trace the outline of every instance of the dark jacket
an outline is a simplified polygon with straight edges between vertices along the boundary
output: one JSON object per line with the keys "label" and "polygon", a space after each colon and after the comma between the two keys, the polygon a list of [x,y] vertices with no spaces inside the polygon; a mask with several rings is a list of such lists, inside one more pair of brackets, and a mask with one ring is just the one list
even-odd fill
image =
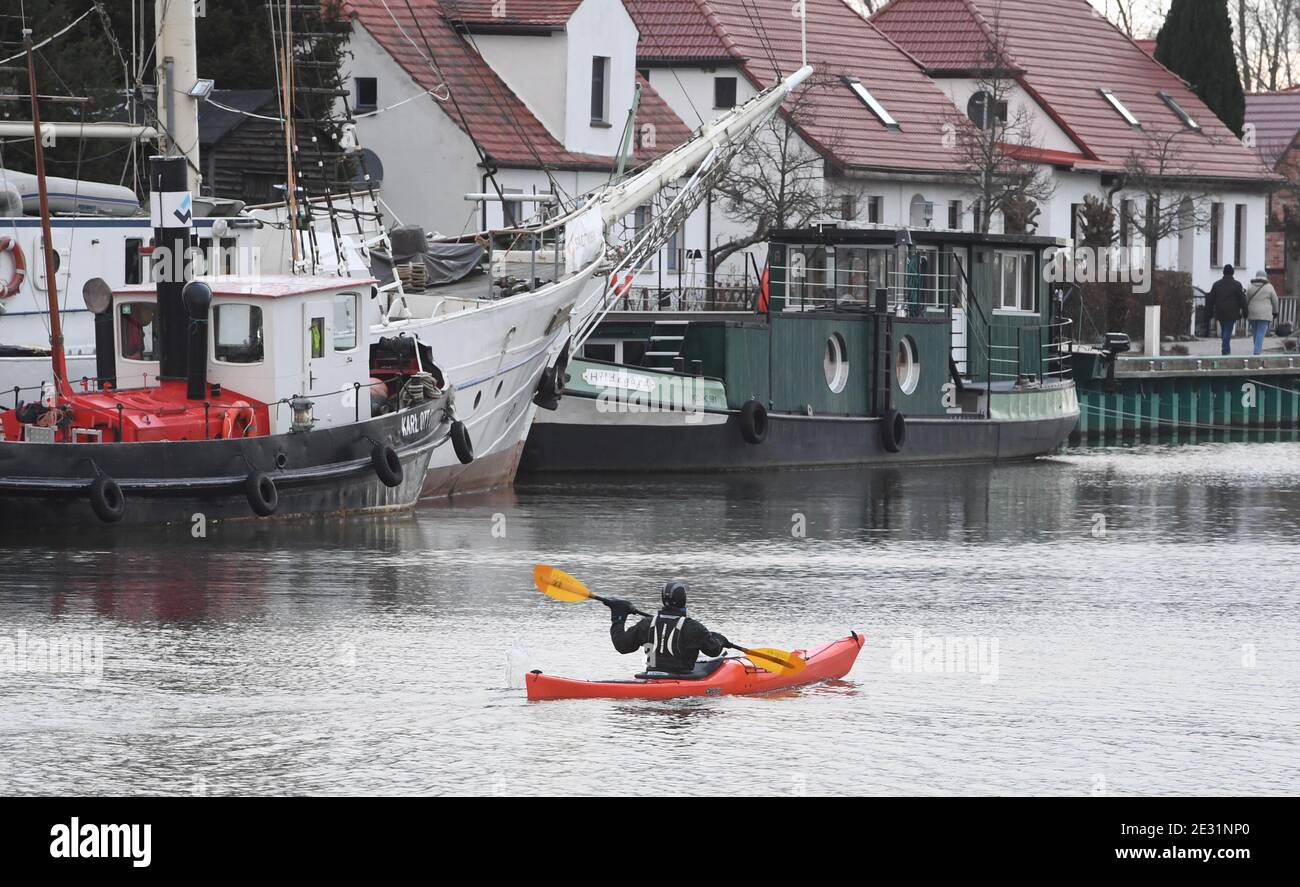
{"label": "dark jacket", "polygon": [[1225,277],[1219,279],[1212,287],[1207,299],[1207,314],[1222,323],[1235,323],[1247,314],[1247,302],[1244,288],[1235,278]]}
{"label": "dark jacket", "polygon": [[663,609],[654,617],[644,618],[630,629],[625,627],[625,619],[616,619],[611,626],[611,639],[616,650],[623,654],[629,654],[646,645],[652,645],[647,665],[649,670],[680,674],[692,671],[700,653],[713,657],[721,655],[724,649],[721,636],[714,634],[699,622],[688,617],[685,610]]}

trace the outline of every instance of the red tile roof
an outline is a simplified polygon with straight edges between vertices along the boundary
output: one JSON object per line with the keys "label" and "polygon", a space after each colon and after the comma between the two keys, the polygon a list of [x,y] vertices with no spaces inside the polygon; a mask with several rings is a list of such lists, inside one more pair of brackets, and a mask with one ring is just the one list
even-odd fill
{"label": "red tile roof", "polygon": [[[442,105],[449,117],[478,144],[496,165],[508,168],[538,168],[540,164],[559,169],[612,169],[613,158],[568,151],[450,24],[443,11],[461,0],[346,0],[345,10],[383,47],[418,85],[431,90],[445,82],[457,99],[455,104],[447,102]],[[690,136],[690,130],[652,88],[642,80],[643,92],[639,122],[656,124],[656,149],[636,152],[637,161],[644,161],[671,150]],[[551,6],[551,0],[526,0],[521,6]],[[424,47],[426,40],[442,77],[434,71]],[[507,0],[513,9],[521,0]],[[558,6],[579,4],[553,3]]]}
{"label": "red tile roof", "polygon": [[638,61],[644,63],[686,61],[708,61],[734,58],[732,51],[724,42],[718,28],[697,0],[626,0],[625,4],[641,35],[637,51]]}
{"label": "red tile roof", "polygon": [[[442,0],[442,5],[448,18],[455,22],[462,22],[472,25],[527,26],[563,27],[584,0]],[[390,2],[390,6],[403,4]]]}
{"label": "red tile roof", "polygon": [[[840,0],[807,0],[809,62],[818,72],[804,100],[807,114],[798,126],[806,139],[843,166],[863,170],[934,172],[953,172],[961,165],[951,150],[945,149],[943,127],[953,114],[950,100],[924,73],[919,64]],[[757,88],[769,86],[801,65],[800,20],[791,14],[790,0],[624,0],[642,30],[641,47],[656,59],[713,61],[719,44]],[[844,82],[846,76],[857,78],[900,124],[897,130],[886,128]],[[705,37],[704,26],[712,30],[715,40]]]}
{"label": "red tile roof", "polygon": [[[896,42],[907,49],[920,45],[926,50],[920,56],[929,72],[962,72],[985,69],[992,61],[993,26],[977,8],[964,0],[925,0],[923,14],[919,14],[907,3],[890,3],[872,16],[871,22]],[[1003,67],[1010,72],[1018,68],[1013,58],[1003,59]]]}
{"label": "red tile roof", "polygon": [[[950,11],[956,3],[966,6],[969,17],[994,21],[1010,56],[1023,71],[1020,81],[1085,153],[1101,161],[1101,166],[1118,170],[1132,156],[1150,153],[1153,139],[1161,140],[1183,130],[1189,134],[1177,146],[1176,173],[1212,179],[1267,180],[1273,177],[1254,155],[1222,124],[1181,79],[1162,66],[1084,0],[894,0],[871,20],[934,71],[948,68],[956,57],[941,29],[933,27],[932,10],[939,5]],[[1110,88],[1143,125],[1140,130],[1129,125],[1098,91]],[[1202,128],[1202,134],[1191,133],[1157,93],[1166,91]]]}
{"label": "red tile roof", "polygon": [[1275,167],[1300,130],[1300,92],[1285,91],[1283,92],[1249,94],[1246,98],[1246,122],[1255,128],[1255,149],[1263,161],[1271,168]]}

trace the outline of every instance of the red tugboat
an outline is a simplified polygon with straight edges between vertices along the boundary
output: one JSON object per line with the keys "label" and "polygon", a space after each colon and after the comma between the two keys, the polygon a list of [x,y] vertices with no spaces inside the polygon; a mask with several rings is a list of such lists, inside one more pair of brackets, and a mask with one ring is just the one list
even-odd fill
{"label": "red tugboat", "polygon": [[0,526],[72,528],[84,523],[189,523],[193,521],[389,510],[414,506],[435,448],[453,444],[464,462],[472,458],[453,412],[454,397],[427,348],[410,336],[367,342],[372,310],[371,281],[332,277],[189,278],[191,209],[183,158],[152,158],[150,177],[155,244],[154,285],[129,287],[112,293],[103,281],[92,281],[83,296],[96,316],[98,379],[74,391],[64,366],[53,271],[48,274],[55,384],[37,403],[17,403],[0,414]]}

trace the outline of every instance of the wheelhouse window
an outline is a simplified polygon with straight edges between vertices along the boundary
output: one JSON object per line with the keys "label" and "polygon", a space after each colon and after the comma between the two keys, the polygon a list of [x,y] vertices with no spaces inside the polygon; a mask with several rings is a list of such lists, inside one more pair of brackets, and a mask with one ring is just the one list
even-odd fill
{"label": "wheelhouse window", "polygon": [[1035,261],[1033,253],[1027,252],[995,251],[993,258],[998,298],[997,304],[998,310],[1033,313],[1037,311]]}
{"label": "wheelhouse window", "polygon": [[219,362],[233,364],[260,364],[264,358],[264,342],[263,313],[261,307],[240,303],[228,303],[215,306],[213,312],[214,359]]}
{"label": "wheelhouse window", "polygon": [[592,63],[591,92],[591,119],[592,125],[609,125],[609,71],[610,61],[608,57],[594,56]]}
{"label": "wheelhouse window", "polygon": [[737,77],[714,77],[714,108],[720,110],[729,110],[735,107],[737,103]]}
{"label": "wheelhouse window", "polygon": [[344,352],[354,350],[358,343],[358,296],[350,293],[341,295],[335,297],[334,306],[334,352]]}
{"label": "wheelhouse window", "polygon": [[151,302],[129,302],[119,304],[118,310],[119,324],[119,350],[123,359],[132,361],[151,362],[159,360],[158,345],[155,322],[156,314],[156,305]]}

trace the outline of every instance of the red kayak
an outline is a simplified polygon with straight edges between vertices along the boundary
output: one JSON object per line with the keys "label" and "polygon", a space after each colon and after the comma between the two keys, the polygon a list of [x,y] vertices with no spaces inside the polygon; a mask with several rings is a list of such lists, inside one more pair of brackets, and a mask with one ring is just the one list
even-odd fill
{"label": "red kayak", "polygon": [[679,678],[640,678],[622,681],[586,681],[555,677],[536,672],[527,675],[527,692],[529,701],[599,698],[628,698],[658,700],[697,696],[751,695],[842,678],[850,671],[864,642],[863,636],[853,632],[850,636],[810,651],[795,651],[807,661],[807,667],[797,675],[782,676],[763,670],[744,658],[729,658],[710,669],[701,670],[701,677]]}

